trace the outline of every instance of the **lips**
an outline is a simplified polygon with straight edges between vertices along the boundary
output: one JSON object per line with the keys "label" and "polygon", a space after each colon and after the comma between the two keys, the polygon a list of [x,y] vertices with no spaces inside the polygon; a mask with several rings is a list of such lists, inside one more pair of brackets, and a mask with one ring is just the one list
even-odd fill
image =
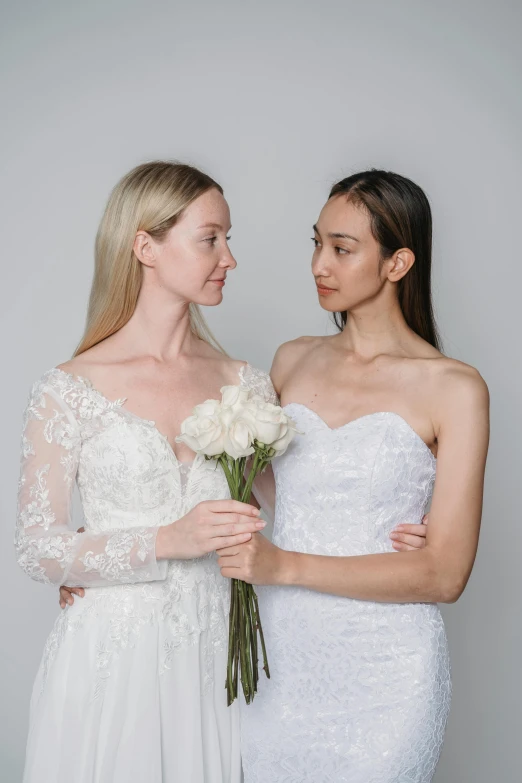
{"label": "lips", "polygon": [[321,296],[327,296],[332,294],[336,292],[336,289],[329,288],[318,283],[316,283],[318,294]]}

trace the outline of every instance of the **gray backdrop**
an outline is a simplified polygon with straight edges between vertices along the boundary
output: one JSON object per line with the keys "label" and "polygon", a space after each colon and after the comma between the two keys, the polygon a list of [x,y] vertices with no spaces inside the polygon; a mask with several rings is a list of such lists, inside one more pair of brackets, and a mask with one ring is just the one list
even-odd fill
{"label": "gray backdrop", "polygon": [[45,638],[58,611],[56,590],[31,582],[15,565],[12,546],[21,416],[30,383],[45,370],[69,357],[81,333],[91,277],[93,238],[108,192],[119,177],[136,164],[152,158],[176,158],[203,166],[223,184],[233,212],[233,249],[240,264],[227,286],[224,305],[208,313],[213,329],[232,354],[268,369],[277,344],[303,334],[323,333],[329,320],[318,307],[310,273],[311,228],[333,180],[367,166],[389,167],[420,182],[430,197],[435,217],[435,289],[437,313],[447,352],[480,368],[492,394],[492,433],[483,528],[478,559],[467,590],[457,604],[444,608],[453,658],[454,702],[436,783],[512,783],[518,778],[521,688],[521,524],[515,500],[520,488],[519,345],[521,137],[520,66],[521,3],[504,0],[360,1],[167,2],[21,0],[0,4],[2,68],[2,305],[0,309],[2,349],[1,544],[1,780],[16,783],[21,777],[30,690]]}

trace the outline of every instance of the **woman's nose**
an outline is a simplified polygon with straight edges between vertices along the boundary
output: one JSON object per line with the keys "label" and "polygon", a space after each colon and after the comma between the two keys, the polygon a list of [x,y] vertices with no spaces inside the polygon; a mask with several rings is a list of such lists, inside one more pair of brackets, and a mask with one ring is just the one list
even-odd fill
{"label": "woman's nose", "polygon": [[316,250],[313,257],[312,262],[312,272],[315,277],[328,276],[329,274],[328,265],[324,254],[320,250]]}
{"label": "woman's nose", "polygon": [[237,267],[237,263],[234,257],[228,248],[224,255],[220,265],[228,269],[234,269]]}

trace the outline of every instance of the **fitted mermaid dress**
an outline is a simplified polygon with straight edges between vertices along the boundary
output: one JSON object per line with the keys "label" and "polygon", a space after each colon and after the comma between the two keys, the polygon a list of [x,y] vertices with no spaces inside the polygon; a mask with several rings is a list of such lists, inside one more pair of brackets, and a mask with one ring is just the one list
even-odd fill
{"label": "fitted mermaid dress", "polygon": [[[431,781],[439,757],[450,702],[451,686],[447,640],[439,608],[429,603],[382,603],[344,598],[300,588],[258,587],[261,614],[271,669],[271,680],[261,679],[259,692],[252,705],[241,707],[242,749],[245,783],[426,783]],[[291,403],[284,410],[295,419],[300,432],[284,455],[273,462],[277,485],[274,542],[283,549],[320,555],[350,556],[389,552],[394,556],[389,535],[397,523],[420,523],[430,500],[437,463],[429,448],[401,417],[393,413],[370,414],[332,430],[315,413],[301,404]]]}

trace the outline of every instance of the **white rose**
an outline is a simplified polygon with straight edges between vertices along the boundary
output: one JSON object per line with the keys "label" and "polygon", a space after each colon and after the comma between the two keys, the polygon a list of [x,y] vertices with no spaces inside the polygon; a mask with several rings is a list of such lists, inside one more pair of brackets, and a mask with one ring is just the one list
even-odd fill
{"label": "white rose", "polygon": [[286,431],[278,440],[271,444],[271,448],[275,450],[275,456],[281,456],[287,449],[290,443],[293,439],[297,431],[293,420],[287,417],[287,424]]}
{"label": "white rose", "polygon": [[230,410],[225,413],[226,420],[225,445],[224,449],[227,454],[234,459],[245,457],[254,453],[253,443],[255,436],[254,422],[247,407],[238,405],[235,409]]}
{"label": "white rose", "polygon": [[288,420],[281,407],[265,401],[256,397],[256,399],[247,404],[248,411],[254,422],[255,432],[255,437],[259,442],[270,446],[281,438],[286,434],[288,427]]}
{"label": "white rose", "polygon": [[237,385],[235,386],[225,386],[220,389],[222,396],[222,405],[228,407],[236,407],[239,405],[243,405],[249,399],[250,393],[248,389]]}
{"label": "white rose", "polygon": [[219,456],[225,449],[225,425],[221,416],[221,404],[216,400],[208,400],[194,408],[193,415],[184,420],[181,426],[181,434],[176,438],[176,442],[184,443],[195,452],[211,457]]}

